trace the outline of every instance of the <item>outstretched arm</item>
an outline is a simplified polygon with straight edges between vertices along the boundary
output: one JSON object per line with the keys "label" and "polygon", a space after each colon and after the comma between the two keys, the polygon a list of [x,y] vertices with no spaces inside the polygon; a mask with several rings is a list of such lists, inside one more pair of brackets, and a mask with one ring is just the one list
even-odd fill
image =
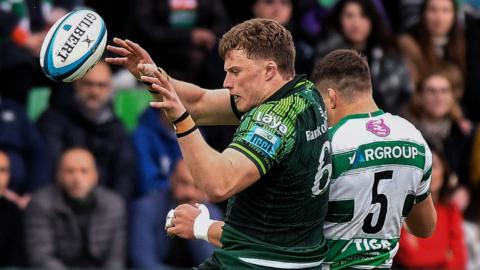
{"label": "outstretched arm", "polygon": [[[207,90],[196,85],[169,77],[165,72],[159,72],[154,62],[146,51],[136,43],[131,41],[114,38],[113,42],[116,46],[107,45],[107,50],[118,55],[117,57],[106,58],[105,61],[109,63],[123,66],[131,72],[136,78],[140,80],[142,75],[147,75],[152,76],[156,73],[166,78],[172,85],[175,89],[181,101],[192,116],[198,125],[231,125],[238,124],[238,119],[233,112],[230,101],[230,95],[228,89]],[[154,96],[155,101],[161,101],[160,97]],[[153,102],[152,107],[158,107]]]}
{"label": "outstretched arm", "polygon": [[180,147],[185,161],[199,189],[203,191],[208,196],[209,200],[215,202],[222,201],[241,191],[256,182],[260,177],[260,172],[253,161],[244,154],[237,150],[228,148],[223,152],[219,153],[208,145],[203,138],[200,132],[196,129],[195,124],[186,111],[175,90],[171,83],[162,76],[158,76],[158,71],[156,71],[156,77],[150,77],[142,76],[141,79],[146,82],[152,83],[152,90],[156,92],[158,102],[154,103],[157,108],[165,109],[167,118],[174,123]]}

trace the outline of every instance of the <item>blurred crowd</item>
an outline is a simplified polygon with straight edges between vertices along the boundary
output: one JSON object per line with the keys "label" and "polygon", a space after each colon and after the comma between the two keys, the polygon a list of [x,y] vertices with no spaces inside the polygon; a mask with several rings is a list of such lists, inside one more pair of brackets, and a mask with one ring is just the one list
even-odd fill
{"label": "blurred crowd", "polygon": [[[55,83],[44,76],[38,63],[41,44],[50,26],[69,11],[88,7],[98,12],[105,20],[110,41],[115,36],[136,41],[150,53],[155,62],[172,76],[211,89],[223,87],[223,62],[217,53],[218,40],[229,27],[248,18],[258,17],[276,20],[292,31],[296,48],[296,72],[309,75],[315,62],[332,50],[344,48],[355,49],[367,57],[370,66],[375,100],[384,111],[404,116],[418,128],[429,143],[434,155],[431,190],[438,216],[437,230],[431,238],[419,239],[403,231],[394,265],[399,269],[480,269],[480,109],[480,0],[251,0],[247,1],[203,0],[0,0],[0,267],[56,269],[77,268],[122,269],[164,269],[190,267],[198,264],[211,254],[213,246],[199,240],[191,241],[168,237],[164,231],[165,217],[169,209],[180,203],[206,203],[214,219],[222,219],[223,205],[208,204],[203,193],[194,187],[192,177],[183,162],[174,131],[162,112],[147,108],[139,118],[134,130],[128,131],[114,109],[114,97],[124,89],[145,90],[127,71],[100,62],[83,78],[71,84]],[[27,114],[32,89],[40,86],[50,89],[49,107],[34,121]],[[224,126],[201,129],[209,143],[218,150],[223,150],[231,140],[235,127]]]}

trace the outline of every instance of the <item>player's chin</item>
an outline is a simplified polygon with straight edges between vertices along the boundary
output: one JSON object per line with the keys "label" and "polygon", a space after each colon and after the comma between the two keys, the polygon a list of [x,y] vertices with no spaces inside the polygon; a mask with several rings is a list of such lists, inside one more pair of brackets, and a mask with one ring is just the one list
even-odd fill
{"label": "player's chin", "polygon": [[245,113],[252,109],[253,105],[252,107],[251,105],[244,102],[240,99],[237,99],[236,103],[236,107],[239,112],[244,113]]}

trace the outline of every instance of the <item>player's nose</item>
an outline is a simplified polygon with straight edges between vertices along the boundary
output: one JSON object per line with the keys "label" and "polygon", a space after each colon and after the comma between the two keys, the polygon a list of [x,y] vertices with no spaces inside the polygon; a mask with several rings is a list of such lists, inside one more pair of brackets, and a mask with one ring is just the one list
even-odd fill
{"label": "player's nose", "polygon": [[228,89],[232,89],[233,87],[233,81],[230,75],[227,72],[227,75],[226,75],[223,83],[223,87]]}

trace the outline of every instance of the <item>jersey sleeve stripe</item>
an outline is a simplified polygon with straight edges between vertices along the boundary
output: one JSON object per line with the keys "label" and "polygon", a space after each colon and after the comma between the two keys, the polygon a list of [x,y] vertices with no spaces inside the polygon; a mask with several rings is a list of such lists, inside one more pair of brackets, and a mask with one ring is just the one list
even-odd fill
{"label": "jersey sleeve stripe", "polygon": [[415,203],[419,203],[425,200],[430,194],[430,187],[424,194],[418,195],[415,197]]}
{"label": "jersey sleeve stripe", "polygon": [[430,167],[423,176],[421,182],[427,181],[430,177],[432,172],[432,167]]}
{"label": "jersey sleeve stripe", "polygon": [[265,166],[259,158],[251,151],[244,146],[237,143],[233,143],[228,146],[228,148],[230,148],[236,150],[242,153],[254,163],[260,173],[261,177],[262,176],[266,174],[266,170]]}

